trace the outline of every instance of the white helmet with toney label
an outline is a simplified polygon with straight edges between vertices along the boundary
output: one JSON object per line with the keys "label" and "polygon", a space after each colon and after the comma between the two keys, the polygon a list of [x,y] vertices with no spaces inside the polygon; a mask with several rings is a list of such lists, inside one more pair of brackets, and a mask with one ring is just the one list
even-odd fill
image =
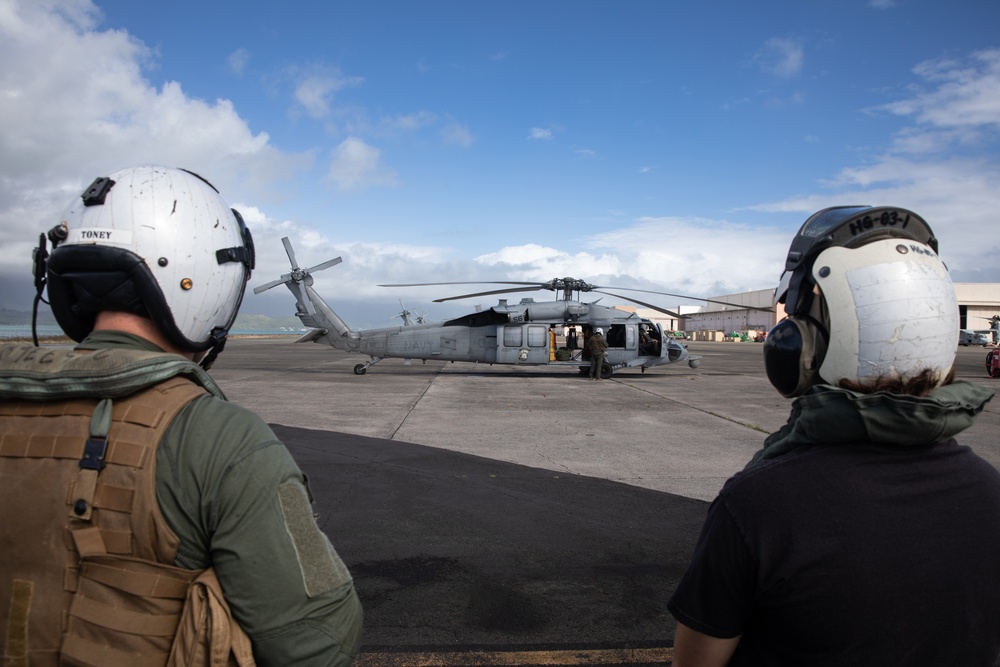
{"label": "white helmet with toney label", "polygon": [[190,352],[220,350],[234,321],[255,260],[252,238],[240,214],[229,207],[212,185],[198,175],[182,169],[154,166],[144,166],[121,170],[95,180],[65,211],[59,225],[48,234],[55,246],[48,259],[46,281],[52,310],[60,326],[72,339],[80,341],[92,331],[97,313],[104,311],[127,312],[150,318],[173,345]]}
{"label": "white helmet with toney label", "polygon": [[798,396],[819,382],[836,386],[843,381],[862,385],[885,380],[907,382],[929,370],[936,385],[944,381],[954,364],[958,332],[958,304],[947,268],[937,255],[937,241],[926,222],[913,212],[893,207],[840,207],[822,210],[808,219],[792,243],[786,262],[786,270],[775,293],[775,303],[784,303],[788,317],[777,324],[766,338],[764,349],[766,371],[772,384],[786,397]]}

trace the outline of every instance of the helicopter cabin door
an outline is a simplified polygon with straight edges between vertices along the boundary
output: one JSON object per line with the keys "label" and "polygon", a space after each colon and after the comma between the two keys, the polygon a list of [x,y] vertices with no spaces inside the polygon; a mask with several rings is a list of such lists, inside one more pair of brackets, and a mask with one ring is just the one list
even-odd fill
{"label": "helicopter cabin door", "polygon": [[497,353],[497,363],[503,363],[548,364],[550,357],[550,339],[548,325],[522,323],[524,324],[503,324]]}

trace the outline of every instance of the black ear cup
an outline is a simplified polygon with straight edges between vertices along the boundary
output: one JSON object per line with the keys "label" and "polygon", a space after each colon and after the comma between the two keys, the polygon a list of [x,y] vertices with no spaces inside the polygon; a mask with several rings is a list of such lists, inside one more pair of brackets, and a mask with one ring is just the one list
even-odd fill
{"label": "black ear cup", "polygon": [[827,346],[826,337],[812,319],[793,316],[778,323],[769,333],[764,344],[765,370],[772,385],[785,397],[792,397],[800,395],[819,381],[818,370],[825,355]]}

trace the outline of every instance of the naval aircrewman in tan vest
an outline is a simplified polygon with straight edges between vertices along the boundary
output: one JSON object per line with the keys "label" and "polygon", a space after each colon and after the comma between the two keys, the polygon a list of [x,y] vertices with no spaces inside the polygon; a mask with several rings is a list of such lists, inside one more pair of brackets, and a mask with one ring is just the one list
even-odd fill
{"label": "naval aircrewman in tan vest", "polygon": [[0,505],[6,512],[0,530],[0,637],[5,665],[293,665],[309,660],[322,664],[351,664],[360,644],[362,612],[348,570],[314,520],[305,478],[268,426],[254,414],[229,402],[205,371],[220,351],[235,317],[254,262],[252,239],[239,213],[229,208],[208,181],[184,170],[152,166],[123,170],[97,180],[71,204],[49,236],[55,247],[47,256],[44,237],[36,254],[36,284],[47,287],[51,307],[62,329],[78,343],[73,350],[17,345],[0,345]]}

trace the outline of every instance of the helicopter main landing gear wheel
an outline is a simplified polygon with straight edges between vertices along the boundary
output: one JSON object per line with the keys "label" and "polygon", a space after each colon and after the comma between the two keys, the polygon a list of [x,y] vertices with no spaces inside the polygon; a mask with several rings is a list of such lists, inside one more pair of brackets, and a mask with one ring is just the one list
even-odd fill
{"label": "helicopter main landing gear wheel", "polygon": [[604,362],[601,367],[601,379],[609,379],[612,377],[614,370],[612,366],[608,363]]}
{"label": "helicopter main landing gear wheel", "polygon": [[1000,378],[1000,366],[995,364],[995,359],[996,355],[1000,354],[1000,350],[994,349],[989,352],[986,358],[986,371],[988,376],[995,378]]}
{"label": "helicopter main landing gear wheel", "polygon": [[380,362],[384,358],[376,357],[372,357],[370,361],[360,364],[355,365],[353,370],[356,375],[364,375],[368,368]]}

